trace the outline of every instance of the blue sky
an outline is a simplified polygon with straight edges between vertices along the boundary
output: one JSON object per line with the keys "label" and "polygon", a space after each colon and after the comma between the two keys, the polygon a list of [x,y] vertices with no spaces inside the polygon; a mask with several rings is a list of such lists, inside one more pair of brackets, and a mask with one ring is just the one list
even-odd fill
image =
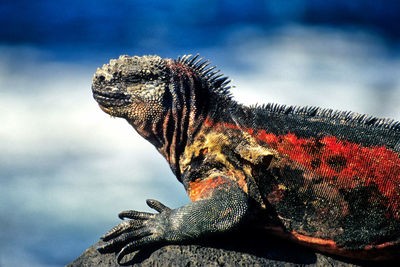
{"label": "blue sky", "polygon": [[196,0],[190,1],[181,0],[171,1],[139,0],[90,0],[86,1],[70,0],[51,1],[47,0],[30,1],[26,0],[18,1],[3,1],[0,7],[0,23],[8,26],[0,28],[0,41],[12,44],[31,44],[66,47],[80,46],[90,49],[120,49],[126,47],[142,51],[152,50],[159,53],[160,48],[163,50],[215,46],[223,44],[227,34],[233,29],[247,25],[257,28],[266,33],[270,31],[289,24],[302,24],[312,26],[363,28],[381,35],[388,40],[397,40],[400,35],[400,20],[397,16],[400,12],[400,2],[393,0],[380,1],[366,0],[322,0],[289,0],[285,1],[273,0],[227,1]]}

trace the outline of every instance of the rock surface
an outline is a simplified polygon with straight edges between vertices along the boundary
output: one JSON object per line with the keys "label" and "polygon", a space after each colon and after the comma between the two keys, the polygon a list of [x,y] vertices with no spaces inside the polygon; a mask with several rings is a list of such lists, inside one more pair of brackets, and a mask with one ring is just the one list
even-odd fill
{"label": "rock surface", "polygon": [[[173,245],[159,246],[140,250],[125,257],[123,261],[125,266],[255,266],[337,266],[366,266],[366,263],[352,261],[345,259],[336,258],[321,254],[288,242],[283,241],[265,234],[246,232],[239,233],[233,233],[214,237],[205,241],[200,241],[195,244]],[[100,254],[95,248],[101,244],[101,241],[88,249],[67,267],[87,266],[119,266],[115,259],[115,254]]]}

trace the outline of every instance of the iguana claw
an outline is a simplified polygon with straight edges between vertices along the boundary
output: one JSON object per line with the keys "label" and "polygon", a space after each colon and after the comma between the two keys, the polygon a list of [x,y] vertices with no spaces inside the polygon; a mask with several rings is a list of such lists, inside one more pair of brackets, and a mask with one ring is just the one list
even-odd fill
{"label": "iguana claw", "polygon": [[102,253],[118,252],[117,260],[118,264],[122,260],[124,256],[149,244],[156,243],[163,240],[164,230],[163,222],[171,209],[156,200],[146,200],[148,206],[159,212],[158,214],[131,210],[121,212],[118,216],[122,219],[127,218],[131,220],[125,220],[113,228],[100,239],[106,242],[104,245],[98,247],[97,250]]}

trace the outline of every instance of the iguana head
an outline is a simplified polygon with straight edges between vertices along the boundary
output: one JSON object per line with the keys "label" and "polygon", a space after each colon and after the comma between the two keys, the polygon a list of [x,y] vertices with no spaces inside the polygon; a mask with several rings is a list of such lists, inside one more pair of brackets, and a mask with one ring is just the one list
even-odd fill
{"label": "iguana head", "polygon": [[127,119],[141,134],[145,134],[142,128],[152,127],[170,115],[174,115],[174,120],[185,115],[184,112],[196,112],[210,103],[210,94],[218,95],[222,97],[228,97],[225,78],[215,75],[218,71],[210,71],[215,68],[206,68],[210,63],[196,57],[185,56],[178,60],[166,59],[156,56],[130,57],[125,55],[111,61],[98,69],[94,76],[92,86],[93,95],[103,111],[113,116]]}
{"label": "iguana head", "polygon": [[161,111],[164,97],[165,89],[167,85],[167,78],[164,61],[159,56],[130,57],[126,56],[121,56],[120,58],[111,60],[109,64],[104,64],[103,67],[98,69],[94,76],[92,86],[93,95],[103,111],[113,116],[136,120],[141,119],[149,119],[150,116],[157,117],[157,111]]}
{"label": "iguana head", "polygon": [[166,70],[166,61],[157,56],[130,57],[125,55],[115,59],[110,60],[109,64],[105,64],[95,72],[92,84],[93,95],[102,110],[112,116],[124,118],[143,136],[157,146],[160,146],[161,139],[154,131],[155,127],[165,116],[171,108],[171,103],[170,98],[167,93],[169,84],[170,77]]}
{"label": "iguana head", "polygon": [[114,59],[97,70],[94,76],[92,86],[93,95],[103,111],[113,116],[125,118],[139,133],[159,149],[162,154],[168,158],[183,146],[189,135],[190,130],[196,127],[202,119],[211,112],[213,103],[221,104],[223,99],[229,99],[229,95],[226,77],[221,78],[222,75],[216,75],[217,71],[213,71],[214,67],[208,68],[209,63],[197,57],[185,56],[177,60],[163,59],[157,56],[148,56],[138,57],[120,56],[119,59]]}

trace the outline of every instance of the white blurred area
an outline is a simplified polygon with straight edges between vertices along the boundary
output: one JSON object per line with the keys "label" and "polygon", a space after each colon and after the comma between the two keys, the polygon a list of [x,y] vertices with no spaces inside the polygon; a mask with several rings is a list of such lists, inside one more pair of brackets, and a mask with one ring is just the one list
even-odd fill
{"label": "white blurred area", "polygon": [[[147,210],[144,199],[155,198],[174,208],[189,202],[182,187],[173,175],[166,162],[150,144],[140,137],[124,120],[111,118],[100,110],[91,96],[90,86],[93,74],[99,66],[91,62],[68,62],[55,60],[48,56],[45,50],[31,47],[12,47],[2,45],[0,49],[0,226],[0,266],[56,266],[66,264],[74,259],[111,227],[119,222],[117,212],[127,209]],[[290,27],[266,36],[245,28],[230,33],[226,40],[226,47],[202,49],[199,54],[207,57],[232,79],[234,97],[238,102],[248,104],[275,102],[290,105],[304,105],[347,110],[400,120],[400,58],[398,50],[388,49],[381,39],[373,35],[356,30],[347,32],[315,28]],[[188,52],[182,51],[172,57]]]}
{"label": "white blurred area", "polygon": [[252,38],[255,34],[250,31],[248,40],[245,33],[238,33],[242,38],[246,39],[246,43],[238,46],[236,51],[242,64],[248,66],[248,71],[239,70],[229,74],[237,88],[232,90],[236,100],[247,105],[256,103],[261,104],[268,102],[290,105],[314,106],[365,113],[379,117],[386,117],[400,120],[400,49],[389,49],[379,37],[362,31],[352,30],[344,31],[322,28],[292,27],[271,35],[267,38],[259,37]]}

